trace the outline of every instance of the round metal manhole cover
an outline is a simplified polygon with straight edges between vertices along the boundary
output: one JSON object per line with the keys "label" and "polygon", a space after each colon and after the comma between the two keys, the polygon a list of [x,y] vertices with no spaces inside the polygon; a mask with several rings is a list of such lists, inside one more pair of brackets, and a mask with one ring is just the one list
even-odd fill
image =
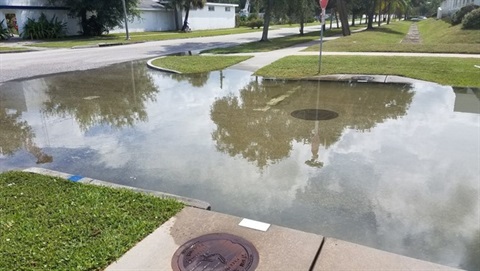
{"label": "round metal manhole cover", "polygon": [[291,115],[296,118],[306,120],[328,120],[336,118],[339,116],[336,112],[328,110],[318,109],[304,109],[300,110],[292,111]]}
{"label": "round metal manhole cover", "polygon": [[225,233],[215,233],[198,237],[191,240],[179,247],[172,259],[172,267],[174,271],[191,271],[189,270],[215,271],[219,270],[226,271],[251,271],[255,270],[259,262],[259,258],[258,253],[252,243],[240,237]]}

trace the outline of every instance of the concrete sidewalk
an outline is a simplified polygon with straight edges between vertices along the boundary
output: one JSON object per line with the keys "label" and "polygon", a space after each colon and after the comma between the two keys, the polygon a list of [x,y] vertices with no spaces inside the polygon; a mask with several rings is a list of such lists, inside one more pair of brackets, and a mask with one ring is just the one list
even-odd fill
{"label": "concrete sidewalk", "polygon": [[[431,263],[327,237],[254,221],[250,221],[237,217],[190,207],[186,207],[178,214],[165,223],[115,262],[106,268],[106,271],[145,270],[187,270],[177,267],[183,264],[188,265],[188,270],[285,270],[395,270],[459,270],[453,268]],[[181,246],[195,238],[214,233],[228,233],[242,238],[250,242],[258,252],[258,255],[253,255],[259,263],[256,269],[229,269],[228,266],[235,264],[235,257],[226,250],[215,253],[222,261],[216,263],[217,267],[213,269],[209,268],[209,264],[214,264],[210,250],[202,249],[204,245],[198,242],[185,248]],[[184,258],[189,257],[189,261],[179,263],[175,256],[183,254]],[[257,225],[266,226],[261,230]]]}
{"label": "concrete sidewalk", "polygon": [[[311,51],[302,51],[309,47],[319,44],[319,40],[313,41],[278,50],[259,53],[246,53],[228,54],[231,55],[244,55],[253,56],[253,57],[230,67],[232,69],[246,70],[247,71],[255,72],[259,69],[272,63],[284,57],[293,55],[306,56],[319,56],[319,52]],[[480,59],[480,54],[461,54],[439,53],[413,53],[391,52],[328,52],[323,51],[322,56],[372,56],[395,57],[430,57],[453,58],[471,58]],[[323,40],[326,41],[337,39],[338,37],[328,37]]]}

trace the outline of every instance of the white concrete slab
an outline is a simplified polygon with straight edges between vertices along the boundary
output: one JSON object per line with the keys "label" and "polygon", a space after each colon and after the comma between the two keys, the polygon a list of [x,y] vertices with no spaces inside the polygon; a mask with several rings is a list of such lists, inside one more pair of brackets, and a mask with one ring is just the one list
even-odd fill
{"label": "white concrete slab", "polygon": [[327,270],[348,270],[352,271],[359,270],[422,270],[426,271],[441,270],[459,270],[453,268],[432,263],[383,251],[331,238],[326,238],[325,242],[322,248],[321,252],[313,269],[314,271]]}
{"label": "white concrete slab", "polygon": [[177,249],[191,239],[210,233],[229,233],[243,238],[251,242],[259,252],[259,264],[256,270],[309,270],[315,258],[323,240],[322,236],[272,225],[266,232],[239,226],[241,218],[214,212],[187,207],[129,251],[116,262],[109,266],[105,271],[134,270],[171,270],[171,259]]}

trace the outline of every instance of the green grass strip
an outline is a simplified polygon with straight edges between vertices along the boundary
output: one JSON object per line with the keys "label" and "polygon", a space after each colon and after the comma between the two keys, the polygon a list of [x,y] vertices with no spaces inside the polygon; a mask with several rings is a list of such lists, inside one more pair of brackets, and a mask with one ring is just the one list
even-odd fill
{"label": "green grass strip", "polygon": [[[473,66],[480,65],[480,59],[443,58],[425,57],[409,57],[363,56],[324,56],[322,60],[322,74],[359,74],[382,75],[396,75],[428,81],[440,83],[441,84],[462,87],[480,87],[480,82],[478,79],[480,75],[480,69]],[[290,56],[279,60],[259,70],[256,74],[261,76],[281,78],[301,78],[317,75],[318,67],[318,57],[314,56]]]}
{"label": "green grass strip", "polygon": [[0,46],[0,52],[4,52],[17,51],[25,51],[29,49],[18,47],[6,47]]}
{"label": "green grass strip", "polygon": [[[324,51],[351,52],[403,52],[438,53],[460,53],[475,54],[480,53],[480,30],[462,30],[460,26],[453,27],[446,23],[440,20],[429,19],[417,23],[422,41],[420,44],[416,44],[400,43],[408,32],[412,22],[406,21],[396,22],[376,28],[374,30],[355,33],[349,36],[326,42],[323,47]],[[319,45],[308,47],[305,51],[319,51]]]}
{"label": "green grass strip", "polygon": [[222,35],[237,34],[261,31],[263,29],[252,29],[244,27],[238,28],[223,29],[209,30],[196,30],[187,33],[183,32],[170,31],[166,32],[140,32],[130,33],[130,40],[125,40],[125,33],[110,34],[98,37],[89,37],[77,36],[69,37],[59,40],[50,40],[30,45],[31,46],[54,48],[70,48],[76,46],[94,45],[102,43],[108,44],[121,43],[129,43],[151,41],[156,41],[176,39],[184,39],[200,37],[206,37]]}
{"label": "green grass strip", "polygon": [[[285,48],[293,46],[299,44],[305,43],[316,40],[319,40],[320,36],[320,31],[310,32],[303,35],[295,35],[284,37],[270,39],[269,41],[265,42],[261,42],[259,41],[242,44],[235,46],[223,48],[220,48],[203,51],[203,53],[225,54],[238,53],[266,52]],[[328,37],[342,34],[341,29],[333,29],[325,31],[324,37]],[[357,29],[364,27],[365,26],[357,26],[351,28],[352,30]]]}
{"label": "green grass strip", "polygon": [[217,70],[221,70],[233,65],[251,58],[251,56],[206,56],[197,55],[193,56],[170,56],[157,59],[152,62],[153,65],[162,68],[176,71],[187,74],[192,73],[202,73]]}
{"label": "green grass strip", "polygon": [[102,270],[110,263],[117,259],[129,249],[184,207],[177,201],[155,197],[127,190],[74,183],[63,179],[23,172],[8,172],[0,174],[0,270]]}

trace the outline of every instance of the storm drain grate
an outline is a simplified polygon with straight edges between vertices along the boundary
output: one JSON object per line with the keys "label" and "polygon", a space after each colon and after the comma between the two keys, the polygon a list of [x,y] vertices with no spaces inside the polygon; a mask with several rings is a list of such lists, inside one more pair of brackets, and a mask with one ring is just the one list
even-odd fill
{"label": "storm drain grate", "polygon": [[230,270],[247,271],[253,271],[257,267],[259,260],[258,252],[252,243],[240,237],[225,233],[214,233],[195,238],[187,242],[178,248],[172,259],[172,267],[174,271],[184,271],[188,270],[205,271],[215,271],[219,270],[226,271]]}
{"label": "storm drain grate", "polygon": [[299,119],[308,120],[328,120],[336,118],[339,116],[336,112],[328,110],[318,109],[303,109],[301,110],[297,110],[292,112],[291,115],[292,116]]}

